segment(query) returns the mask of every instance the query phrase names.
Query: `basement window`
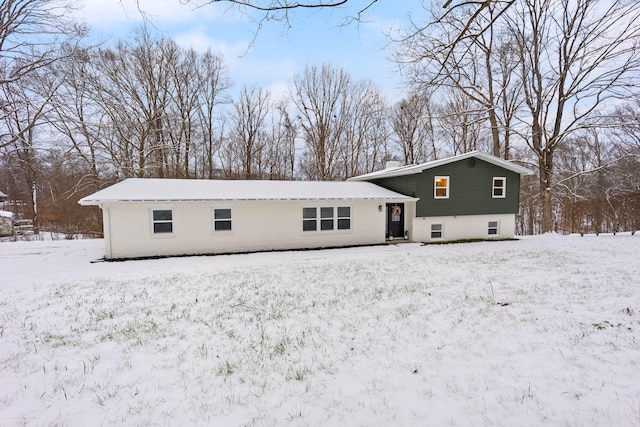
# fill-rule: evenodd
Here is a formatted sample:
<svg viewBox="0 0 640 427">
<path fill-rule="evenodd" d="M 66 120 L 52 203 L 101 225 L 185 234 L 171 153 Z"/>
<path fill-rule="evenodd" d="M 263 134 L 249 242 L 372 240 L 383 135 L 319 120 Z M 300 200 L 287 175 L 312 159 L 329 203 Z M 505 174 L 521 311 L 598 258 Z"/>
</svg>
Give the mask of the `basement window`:
<svg viewBox="0 0 640 427">
<path fill-rule="evenodd" d="M 431 239 L 436 239 L 443 238 L 443 225 L 441 224 L 431 224 Z"/>
<path fill-rule="evenodd" d="M 504 177 L 494 177 L 493 179 L 492 190 L 492 197 L 495 198 L 505 198 L 506 192 L 506 178 Z"/>
<path fill-rule="evenodd" d="M 231 209 L 227 208 L 222 209 L 214 209 L 214 231 L 218 232 L 219 231 L 232 231 L 232 220 Z"/>
<path fill-rule="evenodd" d="M 449 198 L 449 183 L 450 181 L 449 176 L 436 176 L 434 183 L 434 198 L 438 199 L 442 199 Z"/>
<path fill-rule="evenodd" d="M 497 236 L 499 233 L 498 221 L 489 221 L 488 224 L 488 235 L 493 236 Z"/>
<path fill-rule="evenodd" d="M 153 234 L 163 234 L 172 233 L 173 229 L 172 210 L 152 210 L 153 230 Z"/>
</svg>

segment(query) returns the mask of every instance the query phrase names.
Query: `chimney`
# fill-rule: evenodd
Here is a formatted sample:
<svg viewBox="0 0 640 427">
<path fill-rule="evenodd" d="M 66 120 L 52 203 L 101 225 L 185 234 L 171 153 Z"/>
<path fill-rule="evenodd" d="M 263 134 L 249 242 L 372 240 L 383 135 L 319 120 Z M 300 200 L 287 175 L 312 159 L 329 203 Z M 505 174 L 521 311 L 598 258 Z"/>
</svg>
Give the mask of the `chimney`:
<svg viewBox="0 0 640 427">
<path fill-rule="evenodd" d="M 400 165 L 398 161 L 387 161 L 385 166 L 385 170 L 387 169 L 391 169 L 398 168 Z"/>
</svg>

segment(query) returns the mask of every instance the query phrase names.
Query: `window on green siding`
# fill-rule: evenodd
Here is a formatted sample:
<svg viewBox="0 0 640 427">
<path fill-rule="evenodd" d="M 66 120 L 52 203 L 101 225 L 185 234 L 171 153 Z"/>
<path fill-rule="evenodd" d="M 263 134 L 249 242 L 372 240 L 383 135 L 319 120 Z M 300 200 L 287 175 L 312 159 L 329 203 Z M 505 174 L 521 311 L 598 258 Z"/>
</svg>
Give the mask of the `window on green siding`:
<svg viewBox="0 0 640 427">
<path fill-rule="evenodd" d="M 449 176 L 436 176 L 434 183 L 434 198 L 449 198 L 449 180 L 450 182 Z"/>
<path fill-rule="evenodd" d="M 504 177 L 494 177 L 493 179 L 492 192 L 492 197 L 495 198 L 505 198 L 506 192 L 506 178 Z"/>
<path fill-rule="evenodd" d="M 313 207 L 314 208 L 303 208 L 303 231 L 317 231 L 317 208 Z"/>
<path fill-rule="evenodd" d="M 351 228 L 350 225 L 350 207 L 338 207 L 337 210 L 338 215 L 337 222 L 337 226 L 338 230 L 348 230 Z"/>
<path fill-rule="evenodd" d="M 488 224 L 488 235 L 498 235 L 498 221 L 489 221 Z"/>
<path fill-rule="evenodd" d="M 431 224 L 431 238 L 433 239 L 442 238 L 443 236 L 443 225 L 441 224 Z"/>
<path fill-rule="evenodd" d="M 231 209 L 227 208 L 222 209 L 214 209 L 214 231 L 232 231 L 232 222 Z"/>
<path fill-rule="evenodd" d="M 153 230 L 154 234 L 168 233 L 172 233 L 173 229 L 172 210 L 152 210 Z"/>
</svg>

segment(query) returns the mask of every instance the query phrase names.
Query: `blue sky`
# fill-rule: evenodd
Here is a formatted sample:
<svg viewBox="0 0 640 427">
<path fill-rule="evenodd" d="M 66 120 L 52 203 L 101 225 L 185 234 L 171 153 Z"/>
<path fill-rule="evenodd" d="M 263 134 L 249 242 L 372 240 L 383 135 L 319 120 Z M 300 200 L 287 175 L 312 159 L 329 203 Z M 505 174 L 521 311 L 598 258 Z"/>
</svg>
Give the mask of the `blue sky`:
<svg viewBox="0 0 640 427">
<path fill-rule="evenodd" d="M 161 32 L 173 38 L 181 45 L 201 50 L 209 48 L 223 56 L 237 88 L 244 84 L 257 84 L 271 90 L 275 97 L 286 91 L 286 87 L 296 73 L 301 73 L 306 65 L 319 65 L 325 62 L 345 68 L 356 79 L 369 78 L 381 86 L 390 100 L 399 100 L 403 95 L 402 80 L 389 58 L 392 51 L 385 33 L 404 26 L 411 7 L 395 0 L 383 0 L 374 4 L 364 15 L 364 22 L 341 26 L 345 16 L 353 15 L 357 7 L 329 10 L 295 11 L 292 17 L 292 29 L 279 22 L 266 22 L 254 40 L 254 33 L 258 28 L 255 22 L 227 4 L 211 4 L 195 10 L 192 4 L 185 5 L 179 0 L 140 0 L 141 7 L 150 17 L 150 22 Z M 85 0 L 85 4 L 79 14 L 101 37 L 116 40 L 131 34 L 132 30 L 142 24 L 143 20 L 134 0 Z M 353 6 L 362 6 L 367 1 L 361 0 Z"/>
</svg>

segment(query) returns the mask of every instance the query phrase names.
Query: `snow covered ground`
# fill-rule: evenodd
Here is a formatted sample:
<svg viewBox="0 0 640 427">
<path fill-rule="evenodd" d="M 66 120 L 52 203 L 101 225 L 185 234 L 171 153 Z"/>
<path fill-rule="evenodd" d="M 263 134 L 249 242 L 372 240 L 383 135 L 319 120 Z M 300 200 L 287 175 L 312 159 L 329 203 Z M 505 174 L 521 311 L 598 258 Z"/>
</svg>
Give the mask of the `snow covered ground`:
<svg viewBox="0 0 640 427">
<path fill-rule="evenodd" d="M 621 234 L 614 236 L 538 236 L 515 241 L 427 246 L 408 244 L 330 250 L 92 263 L 102 256 L 102 240 L 11 242 L 0 243 L 0 426 L 37 425 L 174 425 L 471 426 L 557 426 L 640 426 L 640 237 Z"/>
</svg>

